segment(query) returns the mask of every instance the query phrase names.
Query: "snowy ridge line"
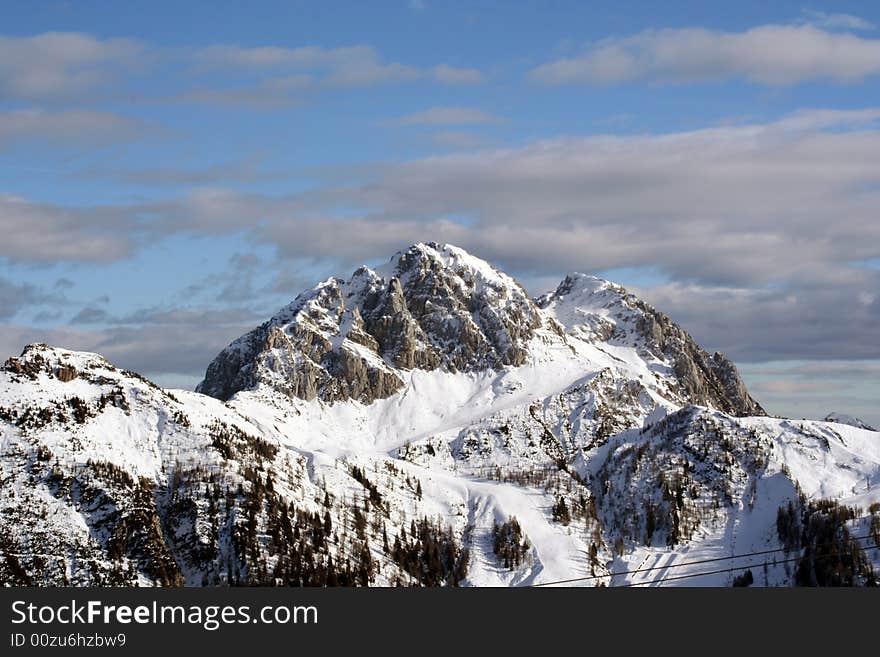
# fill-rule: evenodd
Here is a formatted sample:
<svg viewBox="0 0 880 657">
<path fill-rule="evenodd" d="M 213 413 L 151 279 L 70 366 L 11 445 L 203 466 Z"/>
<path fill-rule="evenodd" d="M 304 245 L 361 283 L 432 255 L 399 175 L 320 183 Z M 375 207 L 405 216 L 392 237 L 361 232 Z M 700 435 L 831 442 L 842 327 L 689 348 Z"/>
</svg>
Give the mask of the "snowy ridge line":
<svg viewBox="0 0 880 657">
<path fill-rule="evenodd" d="M 625 575 L 636 574 L 658 570 L 665 570 L 679 567 L 757 556 L 779 552 L 788 552 L 792 549 L 782 548 L 778 548 L 733 555 L 682 562 L 666 565 L 607 573 L 602 575 L 593 575 L 539 583 L 528 586 L 533 587 L 541 587 L 574 582 L 592 580 Z M 729 571 L 721 571 L 690 574 L 686 577 L 693 577 Z M 875 535 L 869 534 L 864 536 L 849 537 L 853 540 L 871 539 Z M 620 586 L 640 585 L 663 581 L 662 579 L 630 584 Z M 855 521 L 869 519 L 871 516 L 851 519 Z M 866 549 L 874 549 L 879 546 L 863 548 Z M 740 570 L 739 566 L 730 570 Z M 782 561 L 776 563 L 786 563 Z"/>
<path fill-rule="evenodd" d="M 747 392 L 731 361 L 704 351 L 679 325 L 619 287 L 585 276 L 569 276 L 548 302 L 526 299 L 507 312 L 522 290 L 493 278 L 481 260 L 454 266 L 425 244 L 399 256 L 374 278 L 365 268 L 354 274 L 355 285 L 314 297 L 314 314 L 301 313 L 288 331 L 256 336 L 244 361 L 229 351 L 216 375 L 229 400 L 181 390 L 168 391 L 95 355 L 35 344 L 0 366 L 0 581 L 26 585 L 520 586 L 566 582 L 588 586 L 655 579 L 745 563 L 804 554 L 769 549 L 800 546 L 800 524 L 817 514 L 827 529 L 868 512 L 880 523 L 880 434 L 846 424 L 769 418 Z M 858 561 L 816 562 L 808 573 L 781 566 L 754 572 L 755 585 L 784 586 L 822 580 L 876 585 L 880 559 L 831 533 L 829 541 Z M 701 585 L 727 586 L 736 573 L 693 580 Z M 847 536 L 867 534 L 866 518 L 848 527 Z M 634 574 L 605 581 L 611 570 Z"/>
<path fill-rule="evenodd" d="M 665 581 L 672 581 L 737 571 L 763 565 L 762 563 L 758 563 L 723 569 L 666 577 L 655 580 L 640 582 L 633 582 L 617 585 L 614 587 L 625 588 L 642 586 L 662 583 Z M 794 562 L 804 558 L 803 555 L 796 557 L 776 561 L 774 565 Z M 812 557 L 814 561 L 820 561 L 825 559 L 840 556 L 835 554 L 826 554 Z M 872 546 L 860 546 L 865 551 L 880 549 L 880 545 Z M 859 537 L 851 540 L 858 540 L 872 537 Z"/>
</svg>

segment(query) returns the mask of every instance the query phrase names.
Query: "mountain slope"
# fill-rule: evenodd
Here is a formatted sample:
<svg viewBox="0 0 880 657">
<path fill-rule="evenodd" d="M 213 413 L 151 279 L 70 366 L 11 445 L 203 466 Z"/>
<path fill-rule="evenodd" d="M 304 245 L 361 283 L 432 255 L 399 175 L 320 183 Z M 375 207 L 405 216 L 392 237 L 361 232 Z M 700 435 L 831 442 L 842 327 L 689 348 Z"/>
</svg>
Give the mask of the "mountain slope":
<svg viewBox="0 0 880 657">
<path fill-rule="evenodd" d="M 586 347 L 599 344 L 626 349 L 627 361 L 654 366 L 654 377 L 673 401 L 709 404 L 736 415 L 764 414 L 760 406 L 749 396 L 732 363 L 720 354 L 710 357 L 676 324 L 620 287 L 590 276 L 571 275 L 552 293 L 533 301 L 515 280 L 453 245 L 417 244 L 395 255 L 387 265 L 375 271 L 362 266 L 347 282 L 333 277 L 301 295 L 267 322 L 229 345 L 210 365 L 197 391 L 226 400 L 237 392 L 265 385 L 288 395 L 308 400 L 316 397 L 329 402 L 352 399 L 368 404 L 402 390 L 407 370 L 479 372 L 544 361 L 550 352 L 569 351 L 575 356 Z"/>
<path fill-rule="evenodd" d="M 734 415 L 764 415 L 764 410 L 748 393 L 732 362 L 717 351 L 711 358 L 693 339 L 690 335 L 668 317 L 629 293 L 624 288 L 598 278 L 581 274 L 574 274 L 567 277 L 555 291 L 539 298 L 537 303 L 565 327 L 568 335 L 591 342 L 600 341 L 609 344 L 634 347 L 639 355 L 647 360 L 656 359 L 670 365 L 678 386 L 677 394 L 692 403 L 708 405 Z"/>
<path fill-rule="evenodd" d="M 514 280 L 454 246 L 419 243 L 376 270 L 361 268 L 347 282 L 332 278 L 300 296 L 267 323 L 231 344 L 211 363 L 198 393 L 162 390 L 135 374 L 120 370 L 98 356 L 33 344 L 0 370 L 0 581 L 15 584 L 215 584 L 520 585 L 583 577 L 583 585 L 641 583 L 700 570 L 680 563 L 779 548 L 779 557 L 754 572 L 759 584 L 869 582 L 872 553 L 844 538 L 880 531 L 880 433 L 841 424 L 769 418 L 747 392 L 732 363 L 719 354 L 710 356 L 668 318 L 612 283 L 572 274 L 553 292 L 532 301 Z M 836 560 L 815 561 L 817 528 L 833 523 L 834 554 L 849 554 L 846 569 Z M 728 585 L 736 573 L 722 573 L 682 583 Z M 649 565 L 656 570 L 613 578 L 608 574 Z M 804 563 L 784 563 L 793 554 Z"/>
</svg>

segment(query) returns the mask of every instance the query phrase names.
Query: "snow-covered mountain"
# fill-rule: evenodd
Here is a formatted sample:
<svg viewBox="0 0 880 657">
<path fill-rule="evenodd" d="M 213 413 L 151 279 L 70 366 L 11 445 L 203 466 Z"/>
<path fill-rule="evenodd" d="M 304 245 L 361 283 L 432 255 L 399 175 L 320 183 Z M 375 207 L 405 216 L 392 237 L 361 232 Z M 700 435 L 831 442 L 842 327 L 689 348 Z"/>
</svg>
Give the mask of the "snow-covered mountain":
<svg viewBox="0 0 880 657">
<path fill-rule="evenodd" d="M 525 585 L 583 578 L 572 584 L 675 583 L 725 586 L 749 569 L 755 584 L 870 583 L 880 540 L 880 433 L 846 424 L 770 418 L 748 393 L 733 364 L 721 354 L 709 355 L 675 322 L 611 282 L 572 273 L 552 292 L 533 300 L 515 280 L 455 246 L 415 244 L 378 269 L 360 268 L 347 280 L 332 278 L 305 292 L 264 324 L 232 343 L 210 364 L 197 392 L 167 391 L 94 355 L 32 344 L 0 370 L 0 581 L 15 584 L 212 584 Z M 705 565 L 690 563 L 755 552 L 763 555 Z M 736 569 L 692 579 L 666 580 L 728 566 Z"/>
<path fill-rule="evenodd" d="M 843 424 L 871 431 L 877 431 L 874 428 L 859 418 L 850 415 L 833 412 L 827 415 L 824 419 L 827 422 Z"/>
</svg>

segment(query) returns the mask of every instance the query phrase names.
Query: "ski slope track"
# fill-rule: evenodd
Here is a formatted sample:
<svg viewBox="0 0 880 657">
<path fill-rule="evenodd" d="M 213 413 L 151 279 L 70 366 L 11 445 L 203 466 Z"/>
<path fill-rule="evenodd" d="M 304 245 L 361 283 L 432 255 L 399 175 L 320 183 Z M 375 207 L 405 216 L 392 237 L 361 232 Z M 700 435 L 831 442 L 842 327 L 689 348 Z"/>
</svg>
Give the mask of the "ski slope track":
<svg viewBox="0 0 880 657">
<path fill-rule="evenodd" d="M 227 346 L 210 365 L 196 392 L 162 388 L 95 355 L 35 343 L 3 365 L 0 381 L 0 582 L 13 585 L 408 585 L 521 586 L 559 582 L 572 586 L 665 585 L 728 586 L 748 569 L 755 585 L 788 586 L 828 575 L 809 570 L 816 528 L 834 522 L 835 541 L 868 535 L 858 545 L 870 549 L 880 538 L 880 432 L 838 413 L 820 421 L 768 417 L 723 354 L 708 354 L 673 320 L 610 281 L 572 273 L 552 292 L 533 300 L 514 279 L 455 246 L 427 242 L 399 252 L 382 268 L 359 268 L 349 279 L 331 278 L 304 292 L 269 320 Z M 868 584 L 880 564 L 879 549 L 857 550 L 847 583 Z"/>
</svg>

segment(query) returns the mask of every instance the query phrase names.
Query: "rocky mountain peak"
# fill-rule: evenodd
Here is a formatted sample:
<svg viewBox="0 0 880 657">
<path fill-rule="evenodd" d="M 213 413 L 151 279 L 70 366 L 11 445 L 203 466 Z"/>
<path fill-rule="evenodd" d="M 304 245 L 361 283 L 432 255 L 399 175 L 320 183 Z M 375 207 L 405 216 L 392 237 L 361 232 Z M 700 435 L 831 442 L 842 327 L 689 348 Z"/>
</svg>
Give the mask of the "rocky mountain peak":
<svg viewBox="0 0 880 657">
<path fill-rule="evenodd" d="M 80 376 L 87 377 L 87 372 L 97 370 L 116 370 L 113 366 L 98 354 L 71 351 L 41 343 L 33 343 L 26 346 L 18 357 L 12 357 L 7 359 L 0 369 L 19 379 L 26 379 L 35 380 L 41 376 L 57 379 L 62 382 L 70 382 Z"/>
<path fill-rule="evenodd" d="M 711 406 L 730 414 L 742 416 L 765 415 L 764 409 L 749 394 L 733 363 L 719 352 L 709 356 L 686 331 L 667 316 L 618 285 L 594 276 L 574 273 L 567 276 L 554 291 L 536 299 L 538 306 L 564 326 L 570 336 L 593 343 L 601 342 L 633 348 L 648 361 L 654 360 L 670 365 L 680 398 L 692 404 Z"/>
<path fill-rule="evenodd" d="M 462 371 L 492 369 L 524 363 L 528 356 L 528 343 L 542 322 L 541 313 L 518 282 L 483 261 L 452 245 L 420 242 L 397 254 L 385 265 L 375 269 L 360 266 L 348 280 L 331 278 L 299 296 L 266 323 L 232 343 L 210 365 L 198 391 L 226 400 L 236 392 L 264 384 L 290 395 L 306 399 L 319 398 L 330 402 L 350 398 L 366 403 L 389 396 L 402 387 L 401 371 L 412 369 Z"/>
<path fill-rule="evenodd" d="M 0 366 L 0 472 L 0 584 L 29 585 L 468 585 L 539 584 L 579 577 L 594 584 L 613 585 L 612 572 L 632 569 L 637 578 L 618 583 L 649 584 L 638 569 L 647 556 L 730 555 L 778 546 L 809 561 L 817 546 L 802 528 L 833 526 L 848 517 L 860 535 L 880 519 L 876 493 L 867 485 L 880 473 L 880 441 L 857 420 L 832 413 L 825 422 L 764 417 L 726 356 L 704 352 L 682 328 L 620 286 L 589 275 L 571 274 L 550 294 L 532 300 L 514 280 L 454 246 L 418 243 L 380 267 L 360 267 L 347 279 L 332 277 L 301 294 L 260 327 L 233 342 L 213 362 L 200 389 L 227 402 L 186 391 L 167 391 L 97 356 L 35 344 Z M 862 552 L 852 552 L 852 583 L 876 584 L 876 569 Z M 767 567 L 760 576 L 767 585 L 789 585 L 803 568 Z M 299 398 L 358 402 L 337 405 L 287 403 L 266 389 Z M 509 548 L 498 542 L 515 524 L 524 537 Z M 450 555 L 437 562 L 426 553 Z"/>
<path fill-rule="evenodd" d="M 456 246 L 421 242 L 395 254 L 386 264 L 375 268 L 360 267 L 347 279 L 332 277 L 303 293 L 264 324 L 232 343 L 210 364 L 198 391 L 225 400 L 240 391 L 266 386 L 289 396 L 331 402 L 352 399 L 366 404 L 392 395 L 403 388 L 408 370 L 463 372 L 487 371 L 523 365 L 549 344 L 564 348 L 555 358 L 571 352 L 572 341 L 634 349 L 640 361 L 655 362 L 663 393 L 676 402 L 702 404 L 736 415 L 764 414 L 760 406 L 749 396 L 732 363 L 719 353 L 711 357 L 677 324 L 620 286 L 593 276 L 570 273 L 554 291 L 535 300 L 511 277 Z M 540 331 L 542 348 L 534 340 Z"/>
</svg>

